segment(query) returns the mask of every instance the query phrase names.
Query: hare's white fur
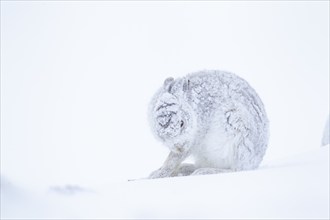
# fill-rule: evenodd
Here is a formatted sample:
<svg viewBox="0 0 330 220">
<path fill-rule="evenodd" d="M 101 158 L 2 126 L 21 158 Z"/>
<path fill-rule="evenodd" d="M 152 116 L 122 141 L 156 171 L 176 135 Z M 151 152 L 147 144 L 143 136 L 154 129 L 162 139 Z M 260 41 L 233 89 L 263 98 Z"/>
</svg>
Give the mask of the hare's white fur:
<svg viewBox="0 0 330 220">
<path fill-rule="evenodd" d="M 152 129 L 156 137 L 172 150 L 162 167 L 151 174 L 149 178 L 157 178 L 181 175 L 193 175 L 253 169 L 258 167 L 265 153 L 267 147 L 269 134 L 269 124 L 263 104 L 256 92 L 246 81 L 232 73 L 220 71 L 200 71 L 177 79 L 169 78 L 165 80 L 164 84 L 155 94 L 150 104 L 149 111 L 149 118 Z M 190 154 L 194 159 L 196 164 L 181 164 Z"/>
</svg>

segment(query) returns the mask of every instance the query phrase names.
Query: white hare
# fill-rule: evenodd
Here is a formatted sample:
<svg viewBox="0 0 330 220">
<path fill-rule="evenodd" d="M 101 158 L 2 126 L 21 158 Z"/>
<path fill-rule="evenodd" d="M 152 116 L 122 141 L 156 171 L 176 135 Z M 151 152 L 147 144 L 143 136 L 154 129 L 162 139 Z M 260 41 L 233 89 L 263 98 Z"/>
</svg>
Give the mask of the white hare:
<svg viewBox="0 0 330 220">
<path fill-rule="evenodd" d="M 169 78 L 165 80 L 163 85 L 154 96 L 149 106 L 149 118 L 151 127 L 157 138 L 161 140 L 171 151 L 162 167 L 150 174 L 149 178 L 161 178 L 165 177 L 210 174 L 253 169 L 258 167 L 265 153 L 267 147 L 269 134 L 269 125 L 267 116 L 262 102 L 253 88 L 243 79 L 231 73 L 219 71 L 200 71 L 177 79 Z M 195 162 L 194 164 L 181 164 L 188 156 L 192 156 Z"/>
</svg>

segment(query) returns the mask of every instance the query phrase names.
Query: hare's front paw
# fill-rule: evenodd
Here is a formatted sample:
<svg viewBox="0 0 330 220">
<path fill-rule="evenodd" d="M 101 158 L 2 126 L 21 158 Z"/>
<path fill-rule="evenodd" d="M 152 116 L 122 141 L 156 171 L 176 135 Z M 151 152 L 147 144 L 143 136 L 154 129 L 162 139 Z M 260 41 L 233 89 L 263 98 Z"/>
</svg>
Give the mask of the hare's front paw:
<svg viewBox="0 0 330 220">
<path fill-rule="evenodd" d="M 159 169 L 151 173 L 148 178 L 150 179 L 163 178 L 168 177 L 172 174 L 167 170 L 162 168 L 159 168 Z"/>
</svg>

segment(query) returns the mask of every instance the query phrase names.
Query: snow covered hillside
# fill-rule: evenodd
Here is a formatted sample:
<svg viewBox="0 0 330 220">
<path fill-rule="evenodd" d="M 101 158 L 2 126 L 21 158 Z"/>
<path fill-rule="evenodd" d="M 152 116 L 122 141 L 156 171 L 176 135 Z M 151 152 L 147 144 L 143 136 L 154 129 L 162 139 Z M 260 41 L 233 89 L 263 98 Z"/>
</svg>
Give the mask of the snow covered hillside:
<svg viewBox="0 0 330 220">
<path fill-rule="evenodd" d="M 87 189 L 76 186 L 63 186 L 53 187 L 46 191 L 33 191 L 23 190 L 8 183 L 2 183 L 1 192 L 1 218 L 31 218 L 35 219 L 56 218 L 89 218 L 93 219 L 100 218 L 187 218 L 191 219 L 196 218 L 287 218 L 329 219 L 329 145 L 315 151 L 302 154 L 265 164 L 259 170 L 203 176 L 179 177 L 151 180 L 142 180 L 119 182 L 112 182 Z"/>
</svg>

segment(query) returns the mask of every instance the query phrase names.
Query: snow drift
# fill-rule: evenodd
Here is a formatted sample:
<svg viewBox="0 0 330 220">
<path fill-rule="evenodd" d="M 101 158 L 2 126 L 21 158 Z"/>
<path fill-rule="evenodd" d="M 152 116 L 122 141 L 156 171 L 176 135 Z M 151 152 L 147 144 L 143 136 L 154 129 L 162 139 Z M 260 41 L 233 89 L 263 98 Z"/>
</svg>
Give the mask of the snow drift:
<svg viewBox="0 0 330 220">
<path fill-rule="evenodd" d="M 152 180 L 142 180 L 122 182 L 114 182 L 96 186 L 92 190 L 77 186 L 51 187 L 48 191 L 34 190 L 24 190 L 2 179 L 1 188 L 1 218 L 31 218 L 35 219 L 56 218 L 141 218 L 233 218 L 308 218 L 312 219 L 329 218 L 329 146 L 314 151 L 267 163 L 262 166 L 257 170 L 201 176 L 177 177 Z"/>
</svg>

